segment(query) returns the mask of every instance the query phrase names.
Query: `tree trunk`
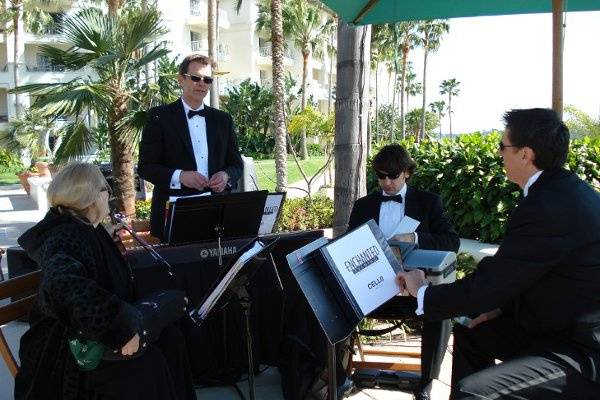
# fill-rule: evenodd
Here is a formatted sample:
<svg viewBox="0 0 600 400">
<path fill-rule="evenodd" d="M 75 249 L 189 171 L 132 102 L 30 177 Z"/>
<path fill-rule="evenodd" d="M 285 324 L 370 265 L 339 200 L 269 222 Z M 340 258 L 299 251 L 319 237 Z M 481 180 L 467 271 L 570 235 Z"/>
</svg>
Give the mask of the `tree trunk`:
<svg viewBox="0 0 600 400">
<path fill-rule="evenodd" d="M 13 56 L 13 71 L 14 87 L 19 87 L 19 64 L 18 60 L 19 38 L 20 33 L 19 26 L 19 19 L 22 12 L 23 4 L 18 2 L 13 4 L 16 9 L 13 15 L 13 37 L 14 41 Z M 18 118 L 20 114 L 20 105 L 19 94 L 15 93 L 14 95 L 15 105 L 15 116 Z"/>
<path fill-rule="evenodd" d="M 401 110 L 400 114 L 401 118 L 402 139 L 404 140 L 406 138 L 405 119 L 404 96 L 405 91 L 406 73 L 406 69 L 408 53 L 408 49 L 403 45 L 402 52 L 402 64 L 401 87 L 401 91 L 400 95 L 401 103 Z"/>
<path fill-rule="evenodd" d="M 336 111 L 335 120 L 335 150 L 334 227 L 334 235 L 338 235 L 346 231 L 349 215 L 355 200 L 366 194 L 366 177 L 367 145 L 366 141 L 368 121 L 366 117 L 369 104 L 368 97 L 369 93 L 370 51 L 370 42 L 371 30 L 370 26 L 351 27 L 340 19 L 338 25 L 337 94 L 335 107 Z"/>
<path fill-rule="evenodd" d="M 116 126 L 126 113 L 127 107 L 127 96 L 123 95 L 116 98 L 112 106 L 108 116 L 108 131 L 111 150 L 111 160 L 114 183 L 113 187 L 118 209 L 124 212 L 127 217 L 135 217 L 135 197 L 134 174 L 134 146 L 121 134 L 117 130 Z"/>
<path fill-rule="evenodd" d="M 218 57 L 217 52 L 217 12 L 218 14 L 217 5 L 217 0 L 208 0 L 208 53 L 213 62 L 213 71 L 218 69 L 217 61 Z M 210 91 L 210 103 L 211 107 L 217 108 L 219 107 L 218 86 L 214 83 Z"/>
<path fill-rule="evenodd" d="M 398 62 L 394 61 L 394 78 L 392 84 L 392 96 L 391 123 L 391 130 L 389 134 L 389 140 L 392 141 L 394 140 L 395 136 L 394 132 L 395 126 L 396 99 L 397 95 L 396 89 L 396 85 L 398 73 L 397 69 L 397 63 Z"/>
<path fill-rule="evenodd" d="M 375 136 L 379 141 L 379 133 L 378 112 L 378 101 L 379 97 L 378 92 L 378 78 L 379 74 L 378 73 L 379 59 L 377 59 L 375 69 Z"/>
<path fill-rule="evenodd" d="M 122 0 L 107 0 L 108 6 L 108 10 L 110 15 L 112 16 L 116 16 L 118 11 L 121 6 L 121 4 Z"/>
<path fill-rule="evenodd" d="M 448 107 L 449 123 L 449 127 L 450 137 L 452 137 L 452 117 L 451 100 L 452 96 L 450 92 L 449 95 L 449 103 Z"/>
<path fill-rule="evenodd" d="M 329 76 L 328 97 L 328 113 L 332 112 L 331 108 L 332 104 L 332 88 L 333 66 L 333 52 L 332 50 L 329 54 L 329 63 L 330 61 L 329 70 Z M 334 42 L 333 31 L 330 35 L 330 45 L 333 49 Z"/>
<path fill-rule="evenodd" d="M 425 123 L 426 101 L 426 77 L 427 63 L 428 51 L 427 47 L 428 45 L 426 41 L 424 48 L 425 48 L 424 53 L 423 79 L 422 90 L 422 109 L 420 129 L 420 133 L 417 138 L 417 142 L 425 138 Z"/>
<path fill-rule="evenodd" d="M 271 15 L 272 71 L 274 103 L 273 122 L 275 133 L 275 149 L 276 191 L 286 191 L 287 181 L 287 159 L 286 136 L 284 90 L 284 76 L 283 53 L 284 49 L 282 19 L 282 0 L 271 0 Z"/>
<path fill-rule="evenodd" d="M 305 50 L 302 51 L 303 59 L 303 64 L 302 87 L 301 106 L 301 110 L 304 110 L 306 106 L 306 92 L 307 88 L 308 66 L 308 58 L 310 53 Z M 301 154 L 301 158 L 305 160 L 308 158 L 307 144 L 306 129 L 303 128 L 301 131 L 301 148 L 300 150 Z"/>
</svg>

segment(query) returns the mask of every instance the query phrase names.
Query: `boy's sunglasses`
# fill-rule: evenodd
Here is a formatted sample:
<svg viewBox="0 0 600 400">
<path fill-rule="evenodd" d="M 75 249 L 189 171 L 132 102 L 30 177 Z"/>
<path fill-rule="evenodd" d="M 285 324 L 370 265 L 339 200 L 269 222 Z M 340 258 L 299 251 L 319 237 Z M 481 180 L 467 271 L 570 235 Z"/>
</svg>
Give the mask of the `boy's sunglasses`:
<svg viewBox="0 0 600 400">
<path fill-rule="evenodd" d="M 397 179 L 400 175 L 402 173 L 389 173 L 391 174 L 381 172 L 379 171 L 375 171 L 376 176 L 377 174 L 378 179 L 383 180 L 387 177 L 388 178 L 391 180 L 393 180 Z"/>
<path fill-rule="evenodd" d="M 499 143 L 499 149 L 502 153 L 505 149 L 505 148 L 514 147 L 518 147 L 520 146 L 512 145 L 505 145 L 501 140 Z"/>
<path fill-rule="evenodd" d="M 198 82 L 202 81 L 206 84 L 212 84 L 214 79 L 213 77 L 200 75 L 187 74 L 187 73 L 183 75 L 187 77 L 188 77 L 194 82 Z"/>
</svg>

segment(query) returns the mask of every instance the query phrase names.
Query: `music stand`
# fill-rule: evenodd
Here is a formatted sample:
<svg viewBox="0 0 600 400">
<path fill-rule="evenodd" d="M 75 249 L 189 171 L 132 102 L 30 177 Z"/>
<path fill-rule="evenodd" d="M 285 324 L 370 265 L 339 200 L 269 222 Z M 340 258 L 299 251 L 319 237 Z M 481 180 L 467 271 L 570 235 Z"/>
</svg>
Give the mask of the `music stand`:
<svg viewBox="0 0 600 400">
<path fill-rule="evenodd" d="M 221 272 L 201 302 L 190 313 L 191 320 L 199 326 L 212 315 L 212 310 L 224 308 L 234 297 L 241 304 L 244 315 L 246 342 L 248 362 L 248 380 L 250 399 L 255 400 L 255 394 L 254 363 L 253 361 L 250 313 L 252 301 L 250 294 L 247 288 L 259 267 L 269 260 L 274 245 L 278 239 L 266 244 L 259 239 L 255 239 L 242 248 Z M 246 260 L 242 261 L 246 253 L 252 254 Z M 254 246 L 258 243 L 262 248 L 258 249 Z"/>
<path fill-rule="evenodd" d="M 170 203 L 165 226 L 165 237 L 169 245 L 175 245 L 194 242 L 217 241 L 219 250 L 219 266 L 222 266 L 222 253 L 221 240 L 226 239 L 233 239 L 257 236 L 264 209 L 268 191 L 246 192 L 218 194 L 208 196 L 182 197 Z"/>
</svg>

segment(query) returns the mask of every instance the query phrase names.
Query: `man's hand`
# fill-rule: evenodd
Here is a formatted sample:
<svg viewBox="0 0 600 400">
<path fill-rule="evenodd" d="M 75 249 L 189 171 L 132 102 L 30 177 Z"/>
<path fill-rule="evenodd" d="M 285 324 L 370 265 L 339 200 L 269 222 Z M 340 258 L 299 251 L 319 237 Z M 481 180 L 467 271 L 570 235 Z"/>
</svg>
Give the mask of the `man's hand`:
<svg viewBox="0 0 600 400">
<path fill-rule="evenodd" d="M 481 314 L 477 317 L 472 320 L 471 321 L 468 326 L 468 328 L 473 328 L 483 322 L 496 318 L 501 315 L 502 311 L 498 308 Z"/>
<path fill-rule="evenodd" d="M 139 342 L 140 338 L 138 334 L 136 334 L 122 347 L 121 352 L 124 356 L 132 355 L 138 351 L 139 347 Z"/>
<path fill-rule="evenodd" d="M 414 269 L 406 272 L 399 272 L 397 276 L 397 281 L 402 291 L 407 290 L 413 297 L 417 297 L 417 292 L 420 287 L 428 284 L 425 278 L 425 275 L 423 271 L 418 269 Z"/>
<path fill-rule="evenodd" d="M 220 171 L 216 173 L 209 179 L 208 186 L 214 192 L 222 192 L 225 188 L 229 180 L 229 178 L 228 174 L 224 171 Z"/>
<path fill-rule="evenodd" d="M 202 191 L 208 184 L 208 179 L 197 171 L 181 171 L 179 179 L 181 184 L 185 185 L 187 187 L 191 188 Z"/>
<path fill-rule="evenodd" d="M 415 234 L 413 233 L 406 233 L 404 234 L 400 234 L 394 235 L 392 239 L 397 241 L 409 243 L 415 243 Z"/>
</svg>

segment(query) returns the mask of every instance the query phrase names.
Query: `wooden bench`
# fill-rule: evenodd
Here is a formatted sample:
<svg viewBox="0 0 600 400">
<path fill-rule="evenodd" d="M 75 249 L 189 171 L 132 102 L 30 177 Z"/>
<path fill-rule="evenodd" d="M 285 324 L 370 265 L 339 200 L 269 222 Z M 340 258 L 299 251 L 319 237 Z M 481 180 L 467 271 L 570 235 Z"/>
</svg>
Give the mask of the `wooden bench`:
<svg viewBox="0 0 600 400">
<path fill-rule="evenodd" d="M 19 366 L 7 343 L 1 328 L 4 325 L 28 314 L 37 296 L 37 289 L 40 283 L 41 271 L 36 271 L 30 273 L 0 282 L 0 300 L 16 297 L 13 301 L 5 305 L 0 305 L 0 353 L 13 377 L 17 374 Z M 35 291 L 32 295 L 32 290 Z"/>
</svg>

